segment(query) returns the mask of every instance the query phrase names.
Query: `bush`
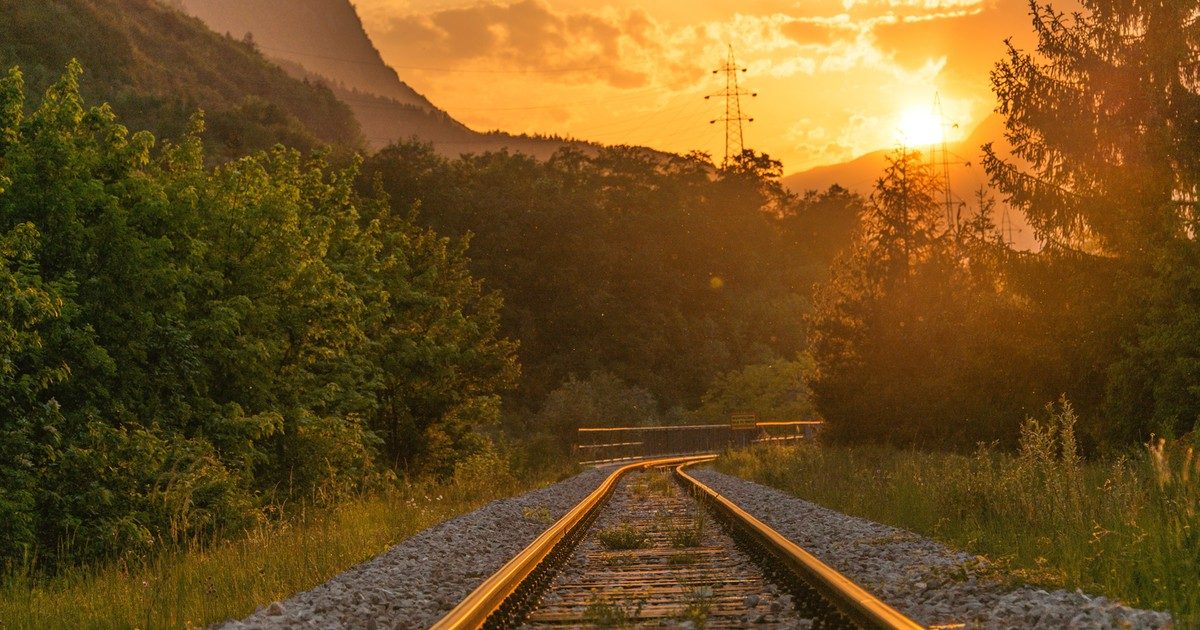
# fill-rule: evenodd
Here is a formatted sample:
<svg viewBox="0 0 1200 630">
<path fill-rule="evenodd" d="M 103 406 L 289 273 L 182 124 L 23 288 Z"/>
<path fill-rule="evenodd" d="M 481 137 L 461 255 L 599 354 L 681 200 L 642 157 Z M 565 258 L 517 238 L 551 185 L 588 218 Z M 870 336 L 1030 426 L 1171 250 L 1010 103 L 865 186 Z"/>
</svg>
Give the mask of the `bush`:
<svg viewBox="0 0 1200 630">
<path fill-rule="evenodd" d="M 1118 598 L 1131 605 L 1169 610 L 1184 620 L 1200 615 L 1200 587 L 1194 577 L 1200 562 L 1200 469 L 1191 444 L 1157 441 L 1141 451 L 1099 462 L 1081 459 L 1075 437 L 1076 414 L 1067 401 L 1049 407 L 1043 420 L 1026 420 L 1016 454 L 981 447 L 973 456 L 931 453 L 878 446 L 825 446 L 771 447 L 731 453 L 716 462 L 722 470 L 792 492 L 827 507 L 934 536 L 953 545 L 987 555 L 1021 579 L 1052 587 L 1080 588 Z"/>
</svg>

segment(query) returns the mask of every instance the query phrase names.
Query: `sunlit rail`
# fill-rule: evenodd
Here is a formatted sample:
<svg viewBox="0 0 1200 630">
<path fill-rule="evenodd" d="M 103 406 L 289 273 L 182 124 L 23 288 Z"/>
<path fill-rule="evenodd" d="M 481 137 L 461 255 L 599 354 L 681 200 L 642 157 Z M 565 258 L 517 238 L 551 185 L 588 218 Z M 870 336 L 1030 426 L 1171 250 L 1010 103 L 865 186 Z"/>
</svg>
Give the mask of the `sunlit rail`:
<svg viewBox="0 0 1200 630">
<path fill-rule="evenodd" d="M 659 458 L 625 465 L 610 475 L 602 485 L 512 560 L 487 580 L 433 627 L 440 630 L 520 626 L 537 603 L 614 492 L 621 477 L 631 472 L 656 467 L 674 467 L 676 477 L 685 489 L 712 510 L 730 534 L 765 566 L 770 565 L 775 576 L 791 584 L 795 592 L 809 592 L 815 602 L 822 602 L 834 616 L 823 623 L 828 627 L 848 627 L 919 630 L 920 626 L 805 551 L 684 471 L 685 467 L 714 459 L 713 454 L 686 458 Z"/>
</svg>

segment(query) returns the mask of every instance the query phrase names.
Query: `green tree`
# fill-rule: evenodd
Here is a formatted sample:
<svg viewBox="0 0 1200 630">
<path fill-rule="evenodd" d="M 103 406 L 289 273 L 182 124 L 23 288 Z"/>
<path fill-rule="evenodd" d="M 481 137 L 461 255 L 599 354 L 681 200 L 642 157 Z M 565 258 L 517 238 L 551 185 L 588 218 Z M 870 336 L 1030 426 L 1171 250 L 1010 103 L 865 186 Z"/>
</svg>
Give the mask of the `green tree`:
<svg viewBox="0 0 1200 630">
<path fill-rule="evenodd" d="M 400 472 L 452 475 L 456 464 L 485 449 L 487 428 L 499 417 L 499 395 L 516 378 L 515 345 L 498 336 L 500 301 L 469 274 L 465 242 L 449 242 L 392 210 L 386 200 L 357 193 L 357 164 L 334 169 L 321 151 L 307 156 L 283 146 L 213 167 L 206 165 L 200 116 L 181 140 L 158 148 L 149 133 L 129 134 L 107 106 L 87 108 L 78 92 L 79 66 L 74 63 L 28 115 L 21 76 L 16 70 L 0 83 L 0 394 L 8 400 L 0 414 L 0 511 L 6 536 L 0 558 L 11 561 L 36 556 L 48 566 L 153 552 L 165 543 L 207 539 L 259 520 L 268 504 L 333 499 L 382 480 L 388 464 Z"/>
<path fill-rule="evenodd" d="M 571 444 L 575 439 L 576 430 L 581 427 L 621 427 L 652 426 L 659 423 L 660 416 L 657 403 L 651 393 L 644 389 L 630 385 L 609 373 L 597 372 L 582 380 L 571 377 L 549 395 L 534 420 L 535 428 L 557 436 L 561 445 Z"/>
<path fill-rule="evenodd" d="M 1144 439 L 1153 431 L 1177 434 L 1190 430 L 1200 415 L 1200 396 L 1194 389 L 1200 340 L 1190 314 L 1200 305 L 1191 287 L 1197 273 L 1195 243 L 1200 157 L 1196 111 L 1200 110 L 1200 67 L 1196 62 L 1200 39 L 1194 27 L 1195 3 L 1083 0 L 1080 11 L 1066 14 L 1036 3 L 1031 5 L 1038 42 L 1036 51 L 1011 50 L 993 72 L 993 82 L 1015 159 L 1006 161 L 988 146 L 985 165 L 994 183 L 1028 218 L 1045 247 L 1047 270 L 1034 270 L 1038 277 L 1059 276 L 1058 284 L 1019 277 L 1014 280 L 1047 291 L 1029 295 L 1042 305 L 1043 316 L 1069 320 L 1058 332 L 1064 342 L 1085 349 L 1079 360 L 1092 369 L 1077 375 L 1069 395 L 1107 423 L 1089 429 L 1095 439 L 1120 443 Z"/>
<path fill-rule="evenodd" d="M 1001 243 L 987 237 L 986 203 L 963 236 L 943 222 L 944 210 L 933 195 L 940 183 L 918 154 L 903 152 L 893 155 L 866 208 L 854 244 L 836 265 L 831 281 L 820 289 L 809 323 L 811 348 L 815 366 L 808 379 L 817 409 L 830 425 L 830 434 L 834 439 L 887 442 L 928 447 L 969 448 L 981 440 L 1015 444 L 1018 423 L 1048 395 L 1021 328 L 1027 320 L 1018 299 L 1005 289 L 998 262 L 1007 259 Z"/>
<path fill-rule="evenodd" d="M 728 421 L 730 414 L 741 411 L 754 411 L 760 420 L 812 420 L 816 412 L 811 401 L 811 394 L 805 379 L 814 368 L 810 357 L 802 356 L 792 361 L 778 360 L 767 363 L 755 364 L 724 374 L 714 381 L 702 398 L 702 404 L 696 413 L 705 421 L 719 423 Z"/>
<path fill-rule="evenodd" d="M 441 233 L 471 239 L 471 270 L 506 297 L 501 330 L 521 341 L 522 380 L 514 401 L 518 408 L 538 410 L 546 396 L 572 375 L 605 371 L 652 394 L 668 408 L 696 406 L 712 379 L 746 364 L 796 354 L 804 347 L 804 330 L 796 324 L 808 308 L 812 285 L 826 273 L 828 263 L 820 258 L 829 239 L 846 239 L 845 232 L 830 234 L 821 222 L 797 221 L 800 202 L 780 187 L 780 164 L 763 154 L 747 153 L 729 169 L 716 169 L 706 155 L 663 156 L 635 147 L 609 147 L 590 155 L 566 149 L 544 162 L 502 152 L 444 160 L 427 147 L 400 143 L 366 160 L 359 191 L 369 191 L 378 177 L 398 212 L 420 206 L 420 219 Z M 852 197 L 834 195 L 825 200 L 830 214 L 839 203 L 854 204 Z"/>
</svg>

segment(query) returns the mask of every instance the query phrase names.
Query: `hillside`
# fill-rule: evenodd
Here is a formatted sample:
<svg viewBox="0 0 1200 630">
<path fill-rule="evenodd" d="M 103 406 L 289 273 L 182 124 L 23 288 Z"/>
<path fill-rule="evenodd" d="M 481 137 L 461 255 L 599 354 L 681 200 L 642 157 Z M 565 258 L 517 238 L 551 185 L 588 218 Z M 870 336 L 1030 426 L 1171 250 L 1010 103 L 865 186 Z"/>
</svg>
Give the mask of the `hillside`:
<svg viewBox="0 0 1200 630">
<path fill-rule="evenodd" d="M 566 145 L 587 149 L 590 144 L 559 139 L 516 136 L 501 132 L 481 133 L 471 129 L 434 105 L 402 80 L 383 59 L 366 32 L 354 6 L 347 0 L 168 0 L 174 5 L 201 19 L 216 32 L 251 41 L 269 58 L 276 62 L 294 77 L 324 83 L 353 110 L 369 147 L 380 148 L 396 141 L 416 138 L 433 145 L 440 154 L 448 156 L 506 149 L 544 159 Z"/>
<path fill-rule="evenodd" d="M 234 156 L 281 142 L 304 149 L 324 143 L 357 148 L 362 142 L 360 129 L 351 111 L 327 87 L 295 79 L 262 57 L 252 46 L 214 33 L 200 22 L 153 0 L 0 0 L 0 67 L 21 66 L 33 99 L 60 76 L 70 59 L 79 59 L 85 70 L 80 89 L 90 102 L 108 102 L 132 129 L 146 129 L 166 138 L 179 135 L 196 109 L 206 110 L 211 150 L 223 156 Z"/>
<path fill-rule="evenodd" d="M 813 168 L 787 176 L 783 181 L 788 188 L 799 193 L 808 190 L 824 190 L 834 183 L 863 194 L 868 193 L 886 165 L 886 156 L 891 150 L 881 150 L 866 154 L 847 162 Z M 957 196 L 970 200 L 972 193 L 988 181 L 980 164 L 981 146 L 990 141 L 1003 142 L 1002 119 L 997 115 L 992 115 L 983 121 L 965 140 L 947 146 L 956 163 L 951 164 L 951 176 Z M 924 147 L 918 147 L 923 153 L 929 150 Z"/>
<path fill-rule="evenodd" d="M 334 0 L 172 0 L 175 4 L 202 20 L 213 30 L 240 39 L 249 33 L 266 56 L 292 62 L 331 81 L 333 86 L 385 97 L 397 103 L 431 111 L 436 109 L 427 99 L 401 80 L 395 71 L 386 64 L 369 38 L 355 9 L 348 1 Z"/>
<path fill-rule="evenodd" d="M 989 183 L 981 163 L 982 145 L 992 141 L 1003 156 L 1009 153 L 1003 134 L 1003 119 L 995 113 L 987 118 L 963 141 L 949 144 L 948 148 L 953 160 L 950 164 L 950 178 L 955 197 L 971 206 L 978 190 Z M 891 150 L 881 150 L 866 154 L 847 162 L 817 167 L 790 175 L 783 178 L 784 185 L 794 192 L 801 194 L 810 190 L 825 190 L 835 184 L 864 195 L 868 195 L 887 164 L 886 157 Z M 1032 233 L 1018 213 L 1013 215 L 1014 225 L 1013 239 L 1018 247 L 1029 249 L 1036 246 Z M 925 153 L 929 148 L 917 148 Z"/>
</svg>

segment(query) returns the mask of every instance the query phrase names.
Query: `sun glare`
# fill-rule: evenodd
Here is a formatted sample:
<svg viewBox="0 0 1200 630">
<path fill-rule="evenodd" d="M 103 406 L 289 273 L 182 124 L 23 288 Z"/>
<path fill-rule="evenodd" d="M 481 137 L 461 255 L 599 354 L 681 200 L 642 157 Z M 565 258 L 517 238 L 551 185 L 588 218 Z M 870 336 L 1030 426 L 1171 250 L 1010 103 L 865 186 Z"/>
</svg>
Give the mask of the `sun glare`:
<svg viewBox="0 0 1200 630">
<path fill-rule="evenodd" d="M 901 116 L 899 122 L 899 140 L 904 144 L 910 146 L 923 146 L 936 144 L 941 142 L 943 138 L 943 127 L 937 116 L 928 108 L 912 107 L 905 111 Z"/>
</svg>

